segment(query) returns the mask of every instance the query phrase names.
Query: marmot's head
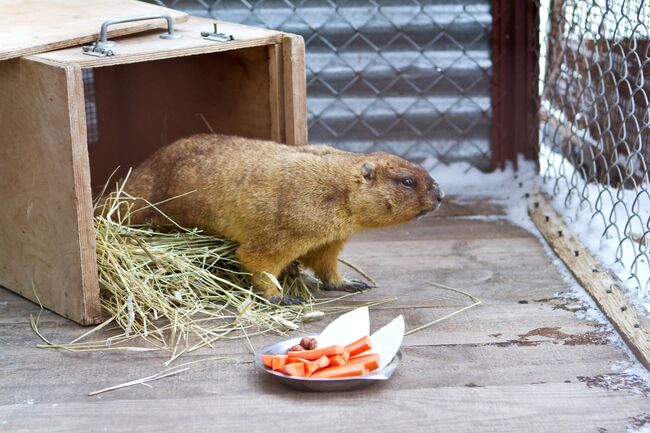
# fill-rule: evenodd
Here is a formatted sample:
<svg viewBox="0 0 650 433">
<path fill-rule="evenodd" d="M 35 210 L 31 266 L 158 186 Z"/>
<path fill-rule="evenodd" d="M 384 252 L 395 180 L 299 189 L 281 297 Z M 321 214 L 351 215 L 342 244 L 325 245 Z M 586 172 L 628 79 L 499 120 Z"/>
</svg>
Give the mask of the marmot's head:
<svg viewBox="0 0 650 433">
<path fill-rule="evenodd" d="M 350 194 L 350 205 L 359 225 L 366 228 L 389 226 L 405 222 L 419 216 L 435 210 L 439 207 L 444 195 L 437 182 L 420 166 L 393 155 L 382 153 L 373 153 L 360 160 L 357 169 L 358 188 Z"/>
</svg>

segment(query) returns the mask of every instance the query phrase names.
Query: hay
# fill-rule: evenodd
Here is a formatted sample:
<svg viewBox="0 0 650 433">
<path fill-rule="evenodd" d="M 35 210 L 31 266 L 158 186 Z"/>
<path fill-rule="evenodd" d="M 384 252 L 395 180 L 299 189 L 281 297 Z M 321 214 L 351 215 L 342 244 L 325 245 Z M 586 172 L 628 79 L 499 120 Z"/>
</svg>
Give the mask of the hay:
<svg viewBox="0 0 650 433">
<path fill-rule="evenodd" d="M 97 201 L 94 221 L 96 233 L 98 270 L 102 309 L 110 317 L 107 321 L 67 344 L 54 344 L 39 334 L 48 347 L 56 347 L 70 350 L 149 350 L 142 347 L 124 345 L 135 338 L 143 338 L 153 348 L 171 352 L 169 363 L 182 354 L 213 344 L 217 340 L 237 339 L 270 332 L 284 334 L 299 327 L 302 322 L 319 318 L 326 314 L 339 313 L 364 305 L 372 306 L 391 301 L 395 298 L 386 298 L 364 303 L 337 302 L 352 295 L 348 294 L 337 298 L 316 299 L 296 263 L 276 282 L 284 295 L 302 296 L 306 303 L 300 305 L 282 306 L 271 303 L 253 290 L 248 275 L 235 258 L 236 243 L 180 226 L 168 218 L 176 230 L 164 232 L 148 226 L 131 224 L 135 199 L 123 190 L 128 177 L 110 195 L 103 192 Z M 115 335 L 98 341 L 87 341 L 88 337 L 100 329 L 106 329 L 110 326 L 117 326 Z M 155 204 L 147 203 L 146 207 L 151 207 L 159 211 Z M 32 324 L 38 334 L 37 323 Z"/>
</svg>

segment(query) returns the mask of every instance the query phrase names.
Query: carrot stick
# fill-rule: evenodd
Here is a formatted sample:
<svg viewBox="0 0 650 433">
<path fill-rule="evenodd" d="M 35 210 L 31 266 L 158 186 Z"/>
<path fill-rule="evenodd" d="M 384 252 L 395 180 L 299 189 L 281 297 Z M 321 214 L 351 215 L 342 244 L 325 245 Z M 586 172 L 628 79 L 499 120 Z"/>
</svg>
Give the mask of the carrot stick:
<svg viewBox="0 0 650 433">
<path fill-rule="evenodd" d="M 368 370 L 363 364 L 357 363 L 352 364 L 346 364 L 341 366 L 337 366 L 325 368 L 314 373 L 311 377 L 316 378 L 341 378 L 346 377 L 359 376 L 368 374 Z"/>
<path fill-rule="evenodd" d="M 263 354 L 262 353 L 261 358 L 263 365 L 269 368 L 272 368 L 272 364 L 274 355 L 270 354 Z"/>
<path fill-rule="evenodd" d="M 303 363 L 305 366 L 306 372 L 308 376 L 318 370 L 329 366 L 330 362 L 329 358 L 327 356 L 323 356 L 316 360 L 312 361 L 301 358 L 287 358 L 287 364 L 296 363 Z"/>
<path fill-rule="evenodd" d="M 276 371 L 282 370 L 286 363 L 287 357 L 286 355 L 276 355 L 273 357 L 272 364 L 272 369 Z"/>
<path fill-rule="evenodd" d="M 346 364 L 346 362 L 343 358 L 342 355 L 333 355 L 328 357 L 329 361 L 330 361 L 330 365 L 335 366 L 340 366 Z"/>
<path fill-rule="evenodd" d="M 312 361 L 301 358 L 288 358 L 287 361 L 286 365 L 288 365 L 298 363 L 304 364 L 305 368 L 306 375 L 309 376 L 315 371 L 319 369 L 318 365 L 316 361 Z"/>
<path fill-rule="evenodd" d="M 372 354 L 360 355 L 355 357 L 351 357 L 348 362 L 350 364 L 356 364 L 360 363 L 364 365 L 370 372 L 378 368 L 380 363 L 379 354 L 371 353 Z"/>
<path fill-rule="evenodd" d="M 319 369 L 327 367 L 330 365 L 330 360 L 327 356 L 323 356 L 318 359 L 319 360 L 313 361 L 318 365 Z"/>
<path fill-rule="evenodd" d="M 290 358 L 300 358 L 310 360 L 316 360 L 323 356 L 327 356 L 339 354 L 343 353 L 345 349 L 341 346 L 337 345 L 311 350 L 299 351 L 289 351 L 286 355 Z"/>
<path fill-rule="evenodd" d="M 305 363 L 299 362 L 294 363 L 286 364 L 282 371 L 291 376 L 303 377 L 307 376 L 306 367 Z"/>
<path fill-rule="evenodd" d="M 345 346 L 345 349 L 350 352 L 350 356 L 354 356 L 360 354 L 369 350 L 372 348 L 371 340 L 368 336 L 364 336 L 358 340 Z"/>
<path fill-rule="evenodd" d="M 315 371 L 319 369 L 318 364 L 314 361 L 315 362 L 310 362 L 304 363 L 307 377 L 308 376 L 311 376 Z"/>
<path fill-rule="evenodd" d="M 346 362 L 349 360 L 350 356 L 350 352 L 346 350 L 341 354 L 342 359 Z"/>
</svg>

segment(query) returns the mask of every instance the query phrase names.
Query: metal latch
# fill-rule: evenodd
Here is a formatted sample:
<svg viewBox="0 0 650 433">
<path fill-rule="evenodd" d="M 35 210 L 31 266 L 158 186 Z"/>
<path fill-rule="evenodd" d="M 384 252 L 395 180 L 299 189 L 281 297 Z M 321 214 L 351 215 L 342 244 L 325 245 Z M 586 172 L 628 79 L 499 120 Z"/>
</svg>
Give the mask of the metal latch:
<svg viewBox="0 0 650 433">
<path fill-rule="evenodd" d="M 217 23 L 214 23 L 214 32 L 209 32 L 205 31 L 200 33 L 203 38 L 207 40 L 218 42 L 225 42 L 234 40 L 234 37 L 232 35 L 224 33 L 219 33 L 218 30 Z"/>
<path fill-rule="evenodd" d="M 168 14 L 155 14 L 153 15 L 145 15 L 114 19 L 108 20 L 102 23 L 101 27 L 99 40 L 89 45 L 82 47 L 83 53 L 97 57 L 111 56 L 115 54 L 111 48 L 116 45 L 116 42 L 107 40 L 107 35 L 108 27 L 115 24 L 146 20 L 163 19 L 167 20 L 167 33 L 160 34 L 160 38 L 167 39 L 177 39 L 182 37 L 182 34 L 175 32 L 173 18 Z"/>
</svg>

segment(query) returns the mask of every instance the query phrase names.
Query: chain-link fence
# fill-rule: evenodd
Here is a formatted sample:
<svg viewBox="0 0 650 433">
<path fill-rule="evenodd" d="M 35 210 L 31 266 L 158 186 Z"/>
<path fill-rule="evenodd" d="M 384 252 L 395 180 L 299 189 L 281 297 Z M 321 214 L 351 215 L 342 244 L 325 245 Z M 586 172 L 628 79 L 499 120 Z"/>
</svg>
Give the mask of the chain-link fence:
<svg viewBox="0 0 650 433">
<path fill-rule="evenodd" d="M 575 226 L 587 234 L 583 237 L 607 262 L 615 264 L 621 274 L 627 274 L 629 282 L 637 287 L 640 296 L 650 296 L 650 192 L 648 164 L 650 160 L 650 8 L 641 0 L 552 0 L 541 3 L 540 13 L 546 25 L 541 55 L 541 158 L 542 174 L 557 200 L 561 200 Z"/>
<path fill-rule="evenodd" d="M 431 156 L 444 163 L 463 160 L 483 169 L 490 169 L 490 128 L 491 124 L 490 85 L 492 66 L 490 54 L 491 0 L 413 0 L 407 1 L 385 0 L 312 1 L 308 0 L 216 0 L 148 0 L 159 4 L 186 11 L 190 14 L 285 31 L 302 35 L 306 44 L 309 137 L 311 142 L 321 142 L 356 151 L 388 151 L 418 161 Z"/>
</svg>

